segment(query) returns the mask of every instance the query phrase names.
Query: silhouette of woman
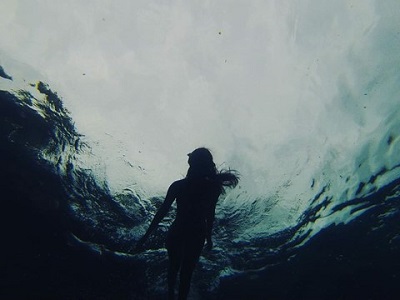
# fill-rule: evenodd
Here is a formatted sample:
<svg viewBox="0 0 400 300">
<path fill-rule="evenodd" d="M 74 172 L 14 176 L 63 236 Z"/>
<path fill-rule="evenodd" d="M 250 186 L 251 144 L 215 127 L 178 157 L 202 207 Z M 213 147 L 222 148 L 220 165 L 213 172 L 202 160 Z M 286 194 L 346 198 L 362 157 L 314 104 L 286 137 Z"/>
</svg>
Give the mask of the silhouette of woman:
<svg viewBox="0 0 400 300">
<path fill-rule="evenodd" d="M 141 249 L 144 243 L 167 213 L 175 199 L 177 203 L 177 210 L 176 217 L 169 230 L 167 237 L 166 246 L 169 258 L 168 277 L 168 295 L 169 299 L 174 299 L 174 293 L 177 276 L 180 270 L 180 279 L 178 299 L 186 299 L 189 292 L 190 284 L 193 271 L 197 263 L 206 240 L 207 240 L 206 248 L 210 251 L 213 245 L 212 238 L 212 229 L 215 216 L 215 209 L 218 198 L 224 191 L 224 187 L 234 187 L 238 184 L 239 178 L 236 171 L 231 170 L 225 171 L 218 171 L 215 166 L 212 155 L 207 148 L 199 148 L 188 154 L 189 158 L 188 161 L 189 167 L 186 178 L 173 182 L 169 188 L 165 199 L 162 205 L 154 217 L 145 235 L 138 241 L 137 248 Z"/>
</svg>

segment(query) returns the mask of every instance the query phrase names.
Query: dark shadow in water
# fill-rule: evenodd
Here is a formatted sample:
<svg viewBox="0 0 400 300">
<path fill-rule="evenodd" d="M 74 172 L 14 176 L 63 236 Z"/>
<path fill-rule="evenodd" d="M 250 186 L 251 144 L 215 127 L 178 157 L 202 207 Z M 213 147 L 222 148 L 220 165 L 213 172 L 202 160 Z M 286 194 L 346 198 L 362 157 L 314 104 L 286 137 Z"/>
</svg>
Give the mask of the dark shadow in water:
<svg viewBox="0 0 400 300">
<path fill-rule="evenodd" d="M 77 225 L 71 222 L 67 207 L 68 198 L 61 180 L 36 154 L 35 149 L 49 140 L 51 133 L 45 120 L 30 110 L 21 108 L 13 95 L 0 90 L 0 163 L 1 167 L 0 180 L 1 191 L 0 234 L 2 240 L 1 255 L 1 263 L 0 298 L 5 299 L 131 299 L 134 292 L 136 298 L 145 297 L 145 288 L 143 280 L 136 280 L 144 277 L 143 268 L 125 261 L 120 261 L 107 256 L 97 256 L 90 252 L 74 247 L 67 242 L 71 228 Z"/>
<path fill-rule="evenodd" d="M 348 224 L 328 227 L 316 235 L 306 244 L 292 253 L 292 258 L 286 254 L 281 257 L 275 257 L 275 263 L 261 271 L 247 273 L 240 275 L 224 278 L 221 282 L 218 299 L 385 299 L 395 299 L 400 292 L 400 258 L 400 198 L 391 196 L 400 194 L 400 180 L 397 180 L 380 190 L 386 192 L 376 194 L 382 204 L 374 207 Z M 265 243 L 265 249 L 270 246 Z"/>
</svg>

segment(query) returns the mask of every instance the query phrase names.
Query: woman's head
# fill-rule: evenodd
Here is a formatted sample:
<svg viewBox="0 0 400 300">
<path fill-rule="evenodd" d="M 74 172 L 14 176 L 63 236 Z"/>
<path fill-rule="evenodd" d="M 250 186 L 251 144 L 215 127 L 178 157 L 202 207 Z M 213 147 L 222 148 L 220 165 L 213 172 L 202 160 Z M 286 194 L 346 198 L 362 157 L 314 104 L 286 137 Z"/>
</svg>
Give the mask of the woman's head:
<svg viewBox="0 0 400 300">
<path fill-rule="evenodd" d="M 198 177 L 208 177 L 216 175 L 216 170 L 212 155 L 210 151 L 206 148 L 202 147 L 196 149 L 192 152 L 188 154 L 188 160 L 189 168 L 187 177 L 191 178 Z"/>
<path fill-rule="evenodd" d="M 238 184 L 239 180 L 239 175 L 236 171 L 231 169 L 218 171 L 213 161 L 213 157 L 211 153 L 207 148 L 202 147 L 196 149 L 192 152 L 188 154 L 189 158 L 188 161 L 189 165 L 189 169 L 187 174 L 187 178 L 192 179 L 203 178 L 207 177 L 214 180 L 216 182 L 218 182 L 221 188 L 221 192 L 224 192 L 224 187 L 234 187 Z"/>
<path fill-rule="evenodd" d="M 206 148 L 202 147 L 196 149 L 192 152 L 188 154 L 188 162 L 190 166 L 208 165 L 213 164 L 213 158 L 211 152 Z"/>
</svg>

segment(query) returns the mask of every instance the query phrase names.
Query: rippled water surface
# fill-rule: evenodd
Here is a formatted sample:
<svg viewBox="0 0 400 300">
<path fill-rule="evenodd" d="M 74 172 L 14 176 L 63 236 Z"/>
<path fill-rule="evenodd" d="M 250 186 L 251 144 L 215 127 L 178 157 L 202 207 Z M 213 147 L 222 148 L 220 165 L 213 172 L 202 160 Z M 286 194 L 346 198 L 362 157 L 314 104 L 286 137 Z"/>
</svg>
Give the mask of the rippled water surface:
<svg viewBox="0 0 400 300">
<path fill-rule="evenodd" d="M 399 5 L 395 0 L 382 3 L 364 1 L 324 3 L 314 1 L 241 6 L 237 2 L 230 8 L 217 5 L 172 3 L 153 7 L 137 3 L 129 7 L 135 14 L 131 19 L 110 4 L 90 10 L 77 3 L 66 12 L 85 29 L 79 35 L 85 41 L 70 50 L 60 51 L 43 43 L 53 31 L 40 25 L 29 26 L 37 13 L 30 14 L 22 2 L 5 1 L 11 15 L 0 22 L 19 24 L 8 33 L 1 29 L 0 67 L 0 143 L 2 196 L 3 278 L 0 294 L 6 298 L 125 299 L 161 299 L 165 296 L 167 255 L 164 246 L 165 235 L 174 213 L 170 213 L 153 235 L 145 252 L 134 253 L 134 243 L 144 232 L 162 201 L 169 182 L 185 176 L 185 153 L 208 142 L 220 167 L 232 166 L 243 175 L 239 186 L 219 199 L 214 231 L 215 248 L 202 256 L 194 276 L 190 298 L 195 299 L 391 299 L 398 293 L 400 234 L 399 216 L 400 148 L 399 72 L 400 60 Z M 127 39 L 115 17 L 117 13 L 132 26 L 132 36 Z M 23 38 L 23 28 L 30 33 L 27 49 L 17 48 L 15 42 Z M 94 69 L 84 51 L 93 51 L 95 44 L 99 67 Z M 133 69 L 128 72 L 120 61 L 111 66 L 117 51 Z M 64 25 L 57 25 L 62 37 L 55 40 L 69 46 Z M 157 16 L 170 27 L 162 29 L 150 21 Z M 57 15 L 60 8 L 52 4 L 42 10 Z M 115 34 L 111 48 L 104 47 L 102 40 Z M 154 64 L 149 62 L 159 54 L 169 62 Z M 98 28 L 111 20 L 115 22 L 111 27 Z M 81 65 L 79 78 L 74 75 L 79 61 Z M 170 13 L 183 18 L 169 19 Z M 146 29 L 147 38 L 138 29 Z"/>
</svg>

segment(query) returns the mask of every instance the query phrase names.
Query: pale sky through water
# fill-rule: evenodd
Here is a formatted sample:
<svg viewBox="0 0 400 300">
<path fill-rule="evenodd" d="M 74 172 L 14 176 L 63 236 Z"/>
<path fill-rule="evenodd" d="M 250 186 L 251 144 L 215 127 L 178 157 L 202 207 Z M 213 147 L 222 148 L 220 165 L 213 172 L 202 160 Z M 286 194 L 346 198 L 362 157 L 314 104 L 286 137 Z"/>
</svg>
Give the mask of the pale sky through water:
<svg viewBox="0 0 400 300">
<path fill-rule="evenodd" d="M 63 99 L 73 118 L 79 131 L 98 143 L 98 152 L 105 157 L 111 184 L 121 187 L 130 180 L 120 167 L 128 162 L 145 170 L 143 178 L 137 180 L 146 188 L 162 191 L 172 181 L 186 173 L 186 154 L 198 146 L 207 146 L 214 152 L 216 162 L 241 170 L 244 186 L 262 194 L 268 188 L 283 181 L 306 166 L 318 167 L 333 147 L 343 159 L 365 132 L 377 125 L 375 113 L 360 115 L 353 104 L 340 100 L 344 92 L 361 93 L 364 70 L 372 70 L 383 58 L 377 58 L 378 49 L 370 46 L 376 43 L 375 27 L 388 8 L 378 11 L 373 1 L 201 1 L 28 1 L 2 0 L 0 12 L 0 50 L 12 58 L 35 69 Z M 395 22 L 392 15 L 387 22 Z"/>
</svg>

